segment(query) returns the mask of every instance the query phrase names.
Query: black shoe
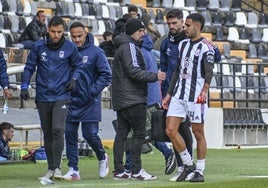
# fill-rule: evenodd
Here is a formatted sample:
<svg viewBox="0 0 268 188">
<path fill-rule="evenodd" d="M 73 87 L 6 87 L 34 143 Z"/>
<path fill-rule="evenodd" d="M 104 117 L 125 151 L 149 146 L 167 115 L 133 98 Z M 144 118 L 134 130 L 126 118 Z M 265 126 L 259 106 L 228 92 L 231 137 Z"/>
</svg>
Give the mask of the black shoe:
<svg viewBox="0 0 268 188">
<path fill-rule="evenodd" d="M 184 170 L 183 171 L 177 179 L 176 181 L 179 182 L 184 181 L 190 173 L 194 171 L 195 169 L 195 164 L 194 164 L 190 166 L 184 165 Z"/>
<path fill-rule="evenodd" d="M 170 174 L 175 170 L 177 165 L 176 158 L 175 154 L 173 152 L 166 160 L 165 175 L 169 175 Z"/>
<path fill-rule="evenodd" d="M 189 182 L 204 182 L 204 176 L 199 173 L 200 172 L 195 172 L 194 177 L 193 175 L 192 179 L 189 180 Z"/>
</svg>

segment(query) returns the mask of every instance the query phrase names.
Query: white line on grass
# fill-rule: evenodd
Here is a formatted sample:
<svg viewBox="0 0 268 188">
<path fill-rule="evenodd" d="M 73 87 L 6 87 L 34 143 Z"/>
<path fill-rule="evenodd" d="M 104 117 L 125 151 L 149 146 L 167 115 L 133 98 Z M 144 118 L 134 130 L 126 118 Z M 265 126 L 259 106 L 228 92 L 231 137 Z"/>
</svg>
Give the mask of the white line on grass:
<svg viewBox="0 0 268 188">
<path fill-rule="evenodd" d="M 38 188 L 44 188 L 44 186 L 50 186 L 54 188 L 59 188 L 76 187 L 85 187 L 91 185 L 89 186 L 103 187 L 103 185 L 99 184 L 88 183 L 84 184 L 79 183 L 77 184 L 66 184 L 56 185 L 57 183 L 53 184 L 43 185 L 40 185 L 40 187 L 35 187 Z M 134 181 L 129 180 L 131 181 L 125 180 L 127 181 L 119 181 L 121 180 L 117 181 L 116 182 L 116 179 L 114 183 L 109 183 L 109 187 L 112 186 L 123 187 L 134 185 L 133 182 Z M 146 181 L 142 181 L 140 182 L 146 183 Z M 152 181 L 147 181 L 147 183 L 151 182 Z M 107 186 L 108 188 L 108 185 Z"/>
<path fill-rule="evenodd" d="M 256 178 L 268 178 L 268 175 L 255 175 L 251 176 L 245 176 L 243 177 Z"/>
</svg>

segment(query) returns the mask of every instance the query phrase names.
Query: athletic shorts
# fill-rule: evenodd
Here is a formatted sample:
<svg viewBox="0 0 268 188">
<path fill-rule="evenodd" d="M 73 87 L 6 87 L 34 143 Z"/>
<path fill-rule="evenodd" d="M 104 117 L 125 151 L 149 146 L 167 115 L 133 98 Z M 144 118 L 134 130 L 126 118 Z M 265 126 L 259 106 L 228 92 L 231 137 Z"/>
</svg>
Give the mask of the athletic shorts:
<svg viewBox="0 0 268 188">
<path fill-rule="evenodd" d="M 205 104 L 201 104 L 193 102 L 184 101 L 180 99 L 173 97 L 171 99 L 167 113 L 167 117 L 169 116 L 185 118 L 188 116 L 190 120 L 191 123 L 204 123 L 204 117 L 208 107 L 206 103 Z"/>
</svg>

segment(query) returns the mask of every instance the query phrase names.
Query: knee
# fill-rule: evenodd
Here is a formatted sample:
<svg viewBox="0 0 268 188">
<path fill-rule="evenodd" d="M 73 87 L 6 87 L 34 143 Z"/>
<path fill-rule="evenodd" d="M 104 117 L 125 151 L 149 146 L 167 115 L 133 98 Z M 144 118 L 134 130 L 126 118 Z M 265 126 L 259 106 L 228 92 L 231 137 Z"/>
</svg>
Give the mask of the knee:
<svg viewBox="0 0 268 188">
<path fill-rule="evenodd" d="M 85 140 L 93 140 L 98 137 L 97 133 L 92 133 L 94 134 L 84 134 L 82 135 Z"/>
<path fill-rule="evenodd" d="M 177 135 L 177 131 L 176 131 L 172 129 L 166 128 L 165 131 L 167 136 L 172 140 L 175 136 L 176 133 Z"/>
<path fill-rule="evenodd" d="M 193 133 L 197 141 L 203 139 L 204 137 L 204 131 L 198 130 L 193 130 Z"/>
<path fill-rule="evenodd" d="M 56 136 L 64 136 L 65 130 L 63 129 L 57 128 L 52 130 L 52 134 Z"/>
</svg>

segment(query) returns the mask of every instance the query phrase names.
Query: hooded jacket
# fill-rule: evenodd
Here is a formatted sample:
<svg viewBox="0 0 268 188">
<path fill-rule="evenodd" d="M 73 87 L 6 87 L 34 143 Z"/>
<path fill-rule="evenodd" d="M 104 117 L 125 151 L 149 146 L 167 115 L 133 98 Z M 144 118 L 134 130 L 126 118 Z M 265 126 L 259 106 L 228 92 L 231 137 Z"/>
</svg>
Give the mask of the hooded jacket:
<svg viewBox="0 0 268 188">
<path fill-rule="evenodd" d="M 153 47 L 153 43 L 152 38 L 148 35 L 144 35 L 143 40 L 142 47 L 141 49 L 146 63 L 146 67 L 147 71 L 157 73 L 158 71 L 157 61 L 152 51 Z M 160 83 L 159 81 L 155 81 L 157 82 L 148 83 L 147 106 L 150 106 L 157 103 L 161 103 L 161 99 Z"/>
<path fill-rule="evenodd" d="M 67 121 L 78 122 L 97 122 L 101 121 L 101 93 L 104 88 L 110 85 L 111 81 L 111 69 L 103 50 L 98 47 L 94 45 L 94 38 L 92 34 L 88 34 L 85 43 L 82 47 L 78 47 L 79 52 L 82 56 L 83 62 L 83 68 L 81 71 L 81 75 L 77 82 L 76 88 L 71 94 L 71 103 L 69 106 L 67 116 Z"/>
<path fill-rule="evenodd" d="M 112 41 L 103 41 L 99 46 L 100 48 L 104 50 L 106 57 L 114 57 L 115 50 L 114 45 Z"/>
<path fill-rule="evenodd" d="M 120 33 L 114 40 L 116 50 L 112 67 L 112 101 L 113 109 L 116 111 L 135 105 L 140 104 L 147 104 L 147 82 L 153 82 L 158 80 L 157 73 L 149 72 L 147 71 L 143 55 L 136 41 L 125 33 Z"/>
</svg>

